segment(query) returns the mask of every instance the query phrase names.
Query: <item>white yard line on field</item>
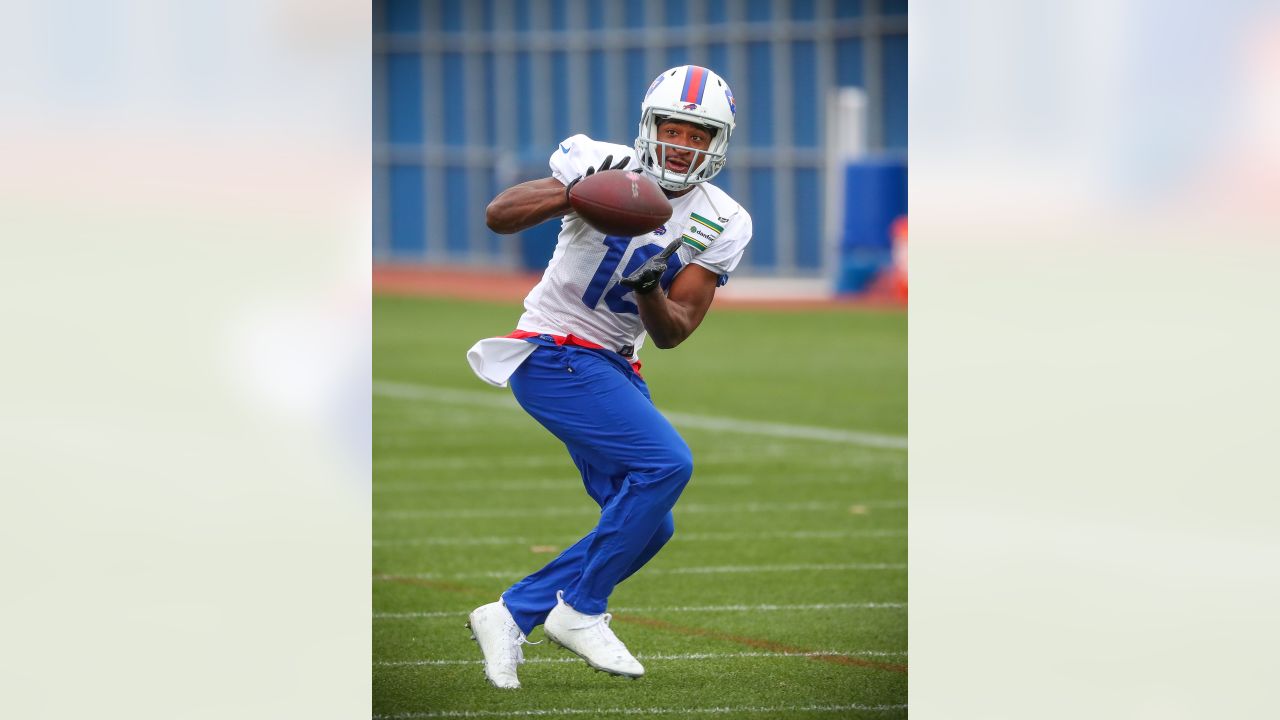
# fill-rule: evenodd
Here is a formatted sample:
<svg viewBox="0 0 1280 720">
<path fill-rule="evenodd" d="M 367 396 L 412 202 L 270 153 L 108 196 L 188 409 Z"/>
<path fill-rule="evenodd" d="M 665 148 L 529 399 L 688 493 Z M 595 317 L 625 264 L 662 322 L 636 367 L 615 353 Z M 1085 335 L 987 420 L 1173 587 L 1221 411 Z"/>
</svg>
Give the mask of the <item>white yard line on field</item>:
<svg viewBox="0 0 1280 720">
<path fill-rule="evenodd" d="M 825 539 L 903 537 L 908 532 L 904 529 L 867 529 L 847 531 L 788 531 L 683 533 L 678 531 L 671 542 L 733 541 L 769 539 Z M 373 541 L 374 547 L 417 545 L 497 545 L 570 544 L 579 540 L 581 536 L 559 536 L 555 538 L 534 538 L 519 536 L 440 536 L 429 537 L 377 540 Z"/>
<path fill-rule="evenodd" d="M 755 445 L 747 445 L 736 449 L 733 453 L 711 452 L 695 454 L 695 479 L 709 467 L 723 465 L 740 466 L 770 461 L 785 462 L 794 468 L 803 468 L 807 471 L 826 469 L 847 473 L 853 468 L 896 466 L 906 463 L 906 456 L 896 454 L 857 458 L 846 455 L 817 455 L 803 452 L 800 446 L 791 445 L 784 451 L 765 451 Z M 433 456 L 376 458 L 372 464 L 375 470 L 406 471 L 468 471 L 481 469 L 491 476 L 498 469 L 526 471 L 532 467 L 562 469 L 566 478 L 576 477 L 576 470 L 567 454 L 560 452 L 554 455 L 537 455 L 466 457 L 443 457 Z M 815 472 L 808 472 L 809 479 L 818 480 Z"/>
<path fill-rule="evenodd" d="M 625 607 L 609 608 L 612 613 L 705 612 L 762 612 L 785 611 L 811 611 L 861 609 L 906 609 L 906 603 L 865 602 L 861 603 L 787 604 L 727 605 L 649 607 Z M 457 611 L 431 611 L 394 613 L 390 612 L 374 613 L 372 618 L 379 620 L 423 619 L 436 618 L 464 618 L 469 614 L 468 609 Z"/>
<path fill-rule="evenodd" d="M 372 394 L 396 399 L 411 400 L 425 400 L 443 403 L 511 409 L 519 409 L 519 405 L 508 390 L 498 393 L 479 390 L 464 390 L 375 379 L 372 383 Z"/>
<path fill-rule="evenodd" d="M 739 565 L 672 568 L 646 568 L 644 576 L 683 574 L 726 574 L 772 572 L 905 570 L 908 566 L 904 563 L 843 563 L 839 564 Z M 503 571 L 499 570 L 462 573 L 383 573 L 372 576 L 374 580 L 391 581 L 406 579 L 431 580 L 450 580 L 488 578 L 519 578 L 527 574 L 528 569 Z"/>
<path fill-rule="evenodd" d="M 907 651 L 869 651 L 833 651 L 787 652 L 756 651 L 733 653 L 700 653 L 657 655 L 636 655 L 637 659 L 647 661 L 666 661 L 711 660 L 741 658 L 797 658 L 820 657 L 907 657 Z M 439 660 L 416 660 L 376 661 L 374 665 L 383 667 L 469 665 L 483 663 L 483 659 L 443 659 Z M 582 662 L 578 657 L 530 657 L 525 659 L 525 663 L 569 663 Z"/>
<path fill-rule="evenodd" d="M 475 537 L 457 536 L 448 537 L 430 537 L 389 540 L 376 540 L 372 542 L 375 547 L 386 546 L 425 545 L 505 545 L 546 544 L 548 542 L 538 542 L 532 538 L 517 536 L 479 536 Z M 567 542 L 576 542 L 579 538 L 563 540 Z"/>
<path fill-rule="evenodd" d="M 500 481 L 485 479 L 458 480 L 450 482 L 440 482 L 435 480 L 391 482 L 385 481 L 373 483 L 372 492 L 382 494 L 412 494 L 416 493 L 435 494 L 442 492 L 466 492 L 489 493 L 497 491 L 552 491 L 582 493 L 583 487 L 580 479 L 566 473 L 555 478 Z M 739 476 L 714 477 L 698 478 L 698 487 L 740 487 L 752 484 L 751 479 Z M 571 467 L 566 457 L 564 465 Z"/>
<path fill-rule="evenodd" d="M 493 710 L 461 711 L 432 711 L 401 713 L 389 715 L 374 714 L 371 720 L 412 720 L 436 718 L 525 717 L 550 717 L 572 715 L 600 716 L 605 715 L 676 715 L 680 716 L 708 714 L 737 716 L 741 714 L 795 712 L 810 712 L 823 713 L 848 711 L 883 712 L 907 709 L 907 704 L 891 705 L 874 705 L 847 704 L 843 705 L 804 705 L 758 706 L 690 707 L 667 708 L 657 707 L 565 708 L 504 711 Z"/>
<path fill-rule="evenodd" d="M 400 470 L 468 470 L 482 468 L 492 471 L 500 469 L 513 469 L 525 471 L 532 467 L 550 467 L 565 468 L 570 471 L 574 471 L 572 463 L 566 454 L 560 453 L 554 456 L 523 455 L 519 456 L 451 457 L 383 458 L 373 461 L 373 469 Z"/>
<path fill-rule="evenodd" d="M 664 412 L 665 416 L 676 426 L 700 429 L 775 437 L 822 441 L 834 443 L 903 450 L 907 449 L 907 439 L 903 437 L 848 430 L 789 424 L 733 419 L 679 412 Z"/>
<path fill-rule="evenodd" d="M 764 707 L 760 706 L 732 706 L 699 708 L 691 707 L 666 708 L 656 707 L 566 708 L 502 711 L 495 710 L 461 711 L 435 711 L 400 713 L 389 715 L 374 714 L 371 720 L 411 720 L 435 718 L 527 717 L 551 717 L 567 715 L 676 715 L 680 716 L 705 714 L 732 715 L 759 713 L 802 712 L 814 712 L 821 713 L 851 711 L 882 712 L 907 709 L 908 705 L 874 705 L 847 704 L 843 705 L 788 705 Z"/>
<path fill-rule="evenodd" d="M 545 491 L 582 492 L 582 483 L 567 476 L 549 479 L 532 479 L 509 481 L 495 481 L 487 479 L 477 479 L 449 482 L 430 480 L 419 482 L 408 481 L 400 482 L 373 482 L 372 491 L 377 494 L 412 494 L 416 493 L 431 494 L 438 494 L 442 492 L 458 492 L 473 491 L 479 493 L 490 493 L 500 491 Z"/>
<path fill-rule="evenodd" d="M 864 529 L 866 530 L 832 531 L 765 531 L 753 533 L 739 532 L 718 532 L 684 533 L 677 531 L 672 541 L 733 541 L 755 539 L 832 539 L 866 537 L 895 537 L 906 536 L 906 529 Z"/>
<path fill-rule="evenodd" d="M 744 420 L 678 412 L 665 412 L 666 417 L 676 426 L 708 430 L 774 437 L 819 441 L 900 450 L 908 449 L 906 437 L 858 431 L 791 424 Z M 519 406 L 509 394 L 497 395 L 490 391 L 472 391 L 387 381 L 374 381 L 371 386 L 374 394 L 403 400 L 422 400 L 442 403 L 515 409 Z"/>
<path fill-rule="evenodd" d="M 904 563 L 844 563 L 842 564 L 799 564 L 777 565 L 737 565 L 649 569 L 646 574 L 706 574 L 776 572 L 867 570 L 905 570 L 908 566 Z"/>
<path fill-rule="evenodd" d="M 852 507 L 866 509 L 901 509 L 907 506 L 906 500 L 883 500 L 881 501 L 821 502 L 814 501 L 791 503 L 754 502 L 730 504 L 691 503 L 677 504 L 674 509 L 677 515 L 715 513 L 720 514 L 795 511 L 847 511 Z M 497 508 L 493 509 L 465 508 L 449 510 L 410 510 L 374 511 L 375 516 L 394 519 L 429 518 L 533 517 L 594 514 L 599 511 L 585 504 L 573 507 L 549 507 L 525 509 L 517 508 Z"/>
</svg>

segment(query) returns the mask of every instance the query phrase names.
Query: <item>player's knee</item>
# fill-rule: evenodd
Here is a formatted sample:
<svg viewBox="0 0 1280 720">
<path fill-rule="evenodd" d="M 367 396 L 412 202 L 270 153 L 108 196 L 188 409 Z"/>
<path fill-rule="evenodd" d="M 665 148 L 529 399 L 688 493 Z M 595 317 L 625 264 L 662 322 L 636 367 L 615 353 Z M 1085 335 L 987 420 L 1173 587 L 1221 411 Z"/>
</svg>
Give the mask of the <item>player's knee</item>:
<svg viewBox="0 0 1280 720">
<path fill-rule="evenodd" d="M 668 477 L 682 485 L 687 484 L 692 476 L 693 472 L 693 458 L 690 450 L 686 444 L 680 443 L 679 447 L 671 448 L 666 464 Z"/>
<path fill-rule="evenodd" d="M 672 516 L 669 512 L 660 526 L 656 530 L 650 542 L 650 546 L 660 548 L 666 544 L 674 535 L 674 521 Z"/>
<path fill-rule="evenodd" d="M 691 478 L 693 470 L 692 453 L 682 441 L 678 447 L 667 447 L 656 453 L 650 453 L 647 457 L 643 469 L 637 469 L 637 475 L 631 479 L 641 486 L 664 492 L 681 492 Z"/>
</svg>

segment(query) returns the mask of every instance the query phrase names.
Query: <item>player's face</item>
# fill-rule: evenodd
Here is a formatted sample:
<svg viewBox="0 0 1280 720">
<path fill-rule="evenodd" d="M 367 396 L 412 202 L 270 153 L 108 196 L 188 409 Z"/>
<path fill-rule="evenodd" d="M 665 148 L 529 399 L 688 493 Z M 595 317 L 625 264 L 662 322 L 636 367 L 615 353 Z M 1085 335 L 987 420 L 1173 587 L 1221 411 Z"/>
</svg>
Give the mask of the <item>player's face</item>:
<svg viewBox="0 0 1280 720">
<path fill-rule="evenodd" d="M 667 120 L 659 123 L 657 129 L 658 141 L 687 149 L 666 148 L 666 167 L 674 172 L 684 173 L 701 161 L 701 154 L 693 151 L 698 150 L 705 150 L 709 147 L 713 134 L 706 129 L 686 122 Z"/>
</svg>

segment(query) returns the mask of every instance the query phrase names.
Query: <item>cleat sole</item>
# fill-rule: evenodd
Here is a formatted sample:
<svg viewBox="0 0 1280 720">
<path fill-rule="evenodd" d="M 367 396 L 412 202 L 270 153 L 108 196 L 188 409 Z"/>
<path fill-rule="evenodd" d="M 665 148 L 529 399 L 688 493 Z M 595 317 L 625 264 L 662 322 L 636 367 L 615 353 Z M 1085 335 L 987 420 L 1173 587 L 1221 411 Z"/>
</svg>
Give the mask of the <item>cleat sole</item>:
<svg viewBox="0 0 1280 720">
<path fill-rule="evenodd" d="M 550 635 L 546 635 L 547 639 L 560 648 L 573 654 L 581 659 L 590 667 L 594 669 L 598 672 L 602 672 L 613 676 L 630 678 L 636 681 L 644 675 L 635 675 L 614 670 L 600 667 L 592 663 L 585 657 L 568 647 L 562 644 Z"/>
</svg>

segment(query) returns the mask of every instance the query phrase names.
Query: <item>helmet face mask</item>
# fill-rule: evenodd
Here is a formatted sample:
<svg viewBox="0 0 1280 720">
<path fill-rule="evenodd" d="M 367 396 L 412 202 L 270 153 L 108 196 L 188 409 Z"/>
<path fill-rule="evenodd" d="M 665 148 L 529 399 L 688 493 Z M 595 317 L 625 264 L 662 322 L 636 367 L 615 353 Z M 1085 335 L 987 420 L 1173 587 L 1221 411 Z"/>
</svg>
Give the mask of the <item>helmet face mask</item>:
<svg viewBox="0 0 1280 720">
<path fill-rule="evenodd" d="M 666 71 L 653 82 L 642 104 L 642 114 L 635 146 L 642 170 L 666 190 L 677 192 L 711 179 L 721 170 L 725 162 L 729 140 L 733 130 L 735 109 L 732 94 L 727 84 L 717 74 L 698 66 L 681 66 Z M 663 142 L 658 136 L 658 126 L 665 121 L 679 121 L 706 128 L 714 134 L 706 150 Z M 667 159 L 674 152 L 693 154 L 689 167 L 681 172 L 667 167 Z"/>
</svg>

